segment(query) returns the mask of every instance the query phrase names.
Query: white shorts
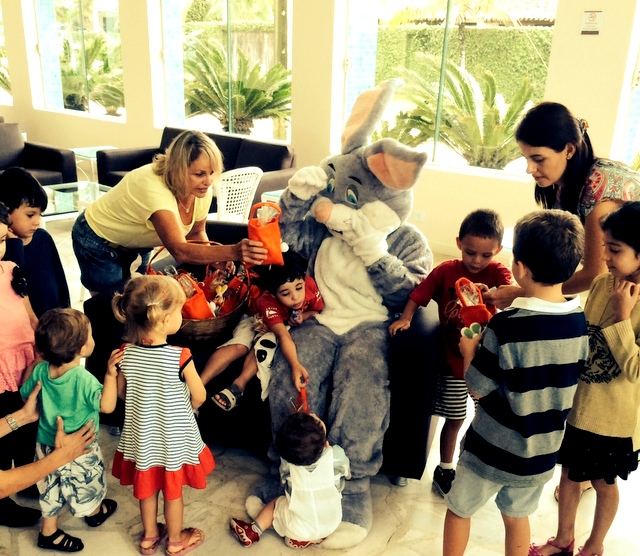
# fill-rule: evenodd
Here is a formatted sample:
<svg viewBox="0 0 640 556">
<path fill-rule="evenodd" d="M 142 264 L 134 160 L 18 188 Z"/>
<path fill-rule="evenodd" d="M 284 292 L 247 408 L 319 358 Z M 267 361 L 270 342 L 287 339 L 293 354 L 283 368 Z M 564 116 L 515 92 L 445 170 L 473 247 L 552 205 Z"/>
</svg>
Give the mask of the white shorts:
<svg viewBox="0 0 640 556">
<path fill-rule="evenodd" d="M 56 517 L 67 503 L 72 515 L 82 517 L 90 515 L 99 507 L 106 495 L 106 475 L 103 457 L 99 446 L 96 441 L 91 447 L 91 452 L 82 455 L 69 463 L 64 465 L 37 483 L 40 494 L 40 506 L 43 518 Z M 36 459 L 40 460 L 53 451 L 52 447 L 37 442 L 36 447 Z"/>
<path fill-rule="evenodd" d="M 244 345 L 249 351 L 252 347 L 256 336 L 256 331 L 254 327 L 255 323 L 255 317 L 244 314 L 234 329 L 231 339 L 217 347 L 218 348 L 231 345 Z"/>
</svg>

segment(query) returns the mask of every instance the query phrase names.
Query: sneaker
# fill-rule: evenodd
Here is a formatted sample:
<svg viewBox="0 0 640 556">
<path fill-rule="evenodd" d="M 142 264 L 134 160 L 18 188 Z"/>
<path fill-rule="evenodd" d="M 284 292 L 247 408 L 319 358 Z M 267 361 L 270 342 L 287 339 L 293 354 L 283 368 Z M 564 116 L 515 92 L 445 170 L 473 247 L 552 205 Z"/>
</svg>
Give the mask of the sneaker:
<svg viewBox="0 0 640 556">
<path fill-rule="evenodd" d="M 317 545 L 323 542 L 324 538 L 316 540 L 308 541 L 301 541 L 295 540 L 289 537 L 285 537 L 284 540 L 286 545 L 291 548 L 298 549 L 304 549 L 310 547 L 308 546 Z"/>
<path fill-rule="evenodd" d="M 438 465 L 434 471 L 433 482 L 433 490 L 443 497 L 449 492 L 456 473 L 454 469 L 444 469 Z"/>
<path fill-rule="evenodd" d="M 260 534 L 253 528 L 252 524 L 239 519 L 231 518 L 229 522 L 229 526 L 231 531 L 241 544 L 246 547 L 250 546 L 260 540 Z"/>
<path fill-rule="evenodd" d="M 107 430 L 110 435 L 116 437 L 117 437 L 121 436 L 122 430 L 122 428 L 117 426 L 107 426 Z"/>
</svg>

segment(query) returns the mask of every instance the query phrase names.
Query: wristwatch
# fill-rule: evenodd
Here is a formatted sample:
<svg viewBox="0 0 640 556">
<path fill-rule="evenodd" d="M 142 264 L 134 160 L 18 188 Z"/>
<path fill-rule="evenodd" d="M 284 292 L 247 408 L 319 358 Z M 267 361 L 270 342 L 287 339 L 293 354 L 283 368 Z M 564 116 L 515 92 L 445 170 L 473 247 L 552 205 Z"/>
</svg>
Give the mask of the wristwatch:
<svg viewBox="0 0 640 556">
<path fill-rule="evenodd" d="M 5 416 L 5 418 L 12 431 L 14 431 L 18 430 L 19 426 L 17 422 L 14 418 L 12 414 L 9 414 Z"/>
</svg>

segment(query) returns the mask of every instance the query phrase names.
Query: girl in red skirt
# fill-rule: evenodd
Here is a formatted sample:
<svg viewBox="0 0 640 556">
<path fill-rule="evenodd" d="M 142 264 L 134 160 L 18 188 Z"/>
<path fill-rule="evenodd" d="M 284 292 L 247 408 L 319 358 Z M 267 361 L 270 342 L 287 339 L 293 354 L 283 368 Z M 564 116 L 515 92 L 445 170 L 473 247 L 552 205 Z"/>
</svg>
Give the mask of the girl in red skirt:
<svg viewBox="0 0 640 556">
<path fill-rule="evenodd" d="M 117 358 L 120 369 L 118 376 L 118 393 L 125 401 L 125 418 L 122 433 L 113 464 L 113 474 L 124 485 L 133 485 L 133 494 L 139 501 L 144 534 L 140 544 L 141 554 L 154 554 L 163 538 L 168 535 L 166 554 L 183 556 L 204 542 L 204 532 L 195 528 L 183 528 L 182 485 L 200 489 L 206 488 L 206 476 L 215 466 L 212 454 L 201 438 L 193 413 L 206 399 L 206 391 L 196 370 L 189 349 L 167 345 L 167 336 L 178 331 L 182 322 L 181 310 L 186 296 L 176 279 L 164 276 L 140 276 L 129 280 L 122 294 L 116 294 L 113 300 L 113 309 L 117 318 L 126 324 L 126 341 Z M 166 525 L 156 523 L 159 491 L 163 492 Z"/>
</svg>

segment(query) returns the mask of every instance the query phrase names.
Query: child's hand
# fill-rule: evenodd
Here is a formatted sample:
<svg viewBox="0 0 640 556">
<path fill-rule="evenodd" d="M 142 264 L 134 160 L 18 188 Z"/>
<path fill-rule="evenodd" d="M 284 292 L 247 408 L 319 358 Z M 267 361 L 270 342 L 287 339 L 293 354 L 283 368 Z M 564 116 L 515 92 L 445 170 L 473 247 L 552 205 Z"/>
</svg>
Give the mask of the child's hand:
<svg viewBox="0 0 640 556">
<path fill-rule="evenodd" d="M 465 363 L 464 365 L 465 369 L 466 369 L 473 359 L 479 347 L 480 342 L 482 337 L 482 332 L 472 338 L 465 336 L 461 336 L 459 343 L 459 348 Z"/>
<path fill-rule="evenodd" d="M 117 348 L 111 352 L 107 365 L 107 375 L 117 377 L 118 373 L 120 370 L 120 365 L 122 361 L 124 356 L 124 352 L 121 348 Z"/>
<path fill-rule="evenodd" d="M 617 323 L 631 318 L 631 313 L 637 302 L 640 294 L 640 284 L 633 283 L 621 278 L 615 277 L 613 288 L 611 295 L 611 304 Z"/>
<path fill-rule="evenodd" d="M 401 318 L 392 323 L 389 327 L 389 332 L 392 337 L 399 331 L 405 331 L 409 329 L 411 325 L 411 321 L 409 319 Z"/>
<path fill-rule="evenodd" d="M 480 291 L 483 296 L 484 296 L 485 293 L 489 291 L 489 287 L 485 284 L 481 283 L 474 283 L 474 284 Z"/>
<path fill-rule="evenodd" d="M 299 392 L 303 386 L 304 388 L 307 384 L 309 379 L 309 375 L 306 369 L 301 365 L 292 368 L 292 378 L 294 385 Z"/>
<path fill-rule="evenodd" d="M 300 323 L 301 325 L 304 320 L 304 318 L 302 313 L 297 311 L 292 311 L 291 315 L 289 318 L 289 324 L 295 326 L 299 325 Z"/>
</svg>

